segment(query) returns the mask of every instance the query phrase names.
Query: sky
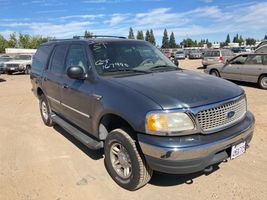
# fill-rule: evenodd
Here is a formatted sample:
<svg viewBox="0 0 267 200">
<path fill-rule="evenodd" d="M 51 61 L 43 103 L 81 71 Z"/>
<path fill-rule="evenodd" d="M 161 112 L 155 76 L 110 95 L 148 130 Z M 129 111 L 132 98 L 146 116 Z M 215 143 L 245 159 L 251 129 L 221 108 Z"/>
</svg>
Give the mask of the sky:
<svg viewBox="0 0 267 200">
<path fill-rule="evenodd" d="M 4 37 L 8 38 L 10 33 L 15 32 L 20 33 L 27 33 L 31 35 L 37 35 L 50 36 L 58 38 L 70 38 L 74 35 L 83 35 L 85 30 L 98 34 L 122 36 L 128 36 L 129 26 L 134 29 L 135 35 L 138 30 L 142 30 L 145 34 L 146 29 L 153 29 L 158 45 L 161 41 L 165 27 L 169 33 L 174 32 L 177 42 L 181 41 L 185 38 L 189 37 L 195 40 L 208 39 L 213 42 L 224 41 L 228 32 L 232 39 L 237 33 L 242 35 L 244 38 L 251 37 L 258 39 L 262 39 L 267 32 L 267 1 L 257 0 L 174 0 L 67 0 L 63 1 L 55 0 L 0 0 L 0 32 Z"/>
</svg>

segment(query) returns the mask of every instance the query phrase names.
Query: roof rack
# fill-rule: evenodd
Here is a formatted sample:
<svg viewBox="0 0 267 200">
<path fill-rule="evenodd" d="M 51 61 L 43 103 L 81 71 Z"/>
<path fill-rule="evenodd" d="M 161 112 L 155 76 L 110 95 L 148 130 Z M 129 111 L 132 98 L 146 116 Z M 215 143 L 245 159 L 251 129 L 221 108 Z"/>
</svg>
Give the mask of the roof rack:
<svg viewBox="0 0 267 200">
<path fill-rule="evenodd" d="M 115 38 L 122 39 L 126 39 L 126 37 L 120 36 L 116 36 L 102 35 L 93 35 L 89 36 L 73 36 L 73 39 L 82 39 L 97 38 Z"/>
</svg>

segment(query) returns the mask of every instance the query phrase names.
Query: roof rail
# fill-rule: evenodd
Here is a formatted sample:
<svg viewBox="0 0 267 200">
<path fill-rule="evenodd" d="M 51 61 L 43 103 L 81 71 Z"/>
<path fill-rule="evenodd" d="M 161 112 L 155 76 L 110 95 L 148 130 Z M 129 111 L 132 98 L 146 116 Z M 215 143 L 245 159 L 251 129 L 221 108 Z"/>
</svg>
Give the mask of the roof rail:
<svg viewBox="0 0 267 200">
<path fill-rule="evenodd" d="M 97 38 L 115 38 L 122 39 L 126 39 L 126 37 L 120 36 L 116 36 L 102 35 L 93 35 L 89 36 L 73 36 L 73 39 L 82 39 Z"/>
</svg>

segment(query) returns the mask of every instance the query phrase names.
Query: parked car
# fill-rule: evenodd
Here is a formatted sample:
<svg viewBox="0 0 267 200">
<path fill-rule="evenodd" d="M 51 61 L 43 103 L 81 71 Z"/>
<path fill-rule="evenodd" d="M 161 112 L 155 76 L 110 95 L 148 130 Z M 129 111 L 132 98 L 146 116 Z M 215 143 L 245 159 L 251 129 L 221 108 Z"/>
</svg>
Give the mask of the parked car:
<svg viewBox="0 0 267 200">
<path fill-rule="evenodd" d="M 235 56 L 233 52 L 231 50 L 227 49 L 212 49 L 214 50 L 209 50 L 204 53 L 204 56 L 202 62 L 203 67 L 205 68 L 209 65 L 220 63 L 224 63 L 224 62 L 229 60 L 233 58 Z"/>
<path fill-rule="evenodd" d="M 5 73 L 6 69 L 5 71 L 5 63 L 11 60 L 12 58 L 8 56 L 1 56 L 0 59 L 0 74 L 3 73 Z"/>
<path fill-rule="evenodd" d="M 267 40 L 264 40 L 260 42 L 255 48 L 256 50 L 263 46 L 267 45 Z"/>
<path fill-rule="evenodd" d="M 241 47 L 234 47 L 230 49 L 232 50 L 232 52 L 237 54 L 238 53 L 242 53 L 246 52 L 246 49 Z"/>
<path fill-rule="evenodd" d="M 202 52 L 198 50 L 191 50 L 189 53 L 189 59 L 201 59 L 202 57 Z"/>
<path fill-rule="evenodd" d="M 5 70 L 8 75 L 10 75 L 15 72 L 24 72 L 25 74 L 29 74 L 31 69 L 32 61 L 32 55 L 30 54 L 17 54 L 12 60 L 7 62 L 4 64 Z"/>
<path fill-rule="evenodd" d="M 215 77 L 178 68 L 155 47 L 146 41 L 122 39 L 100 38 L 93 38 L 85 40 L 77 39 L 51 41 L 47 43 L 40 45 L 33 60 L 31 75 L 32 90 L 39 100 L 40 111 L 43 122 L 48 126 L 59 125 L 92 150 L 104 148 L 104 162 L 109 174 L 118 185 L 129 190 L 135 190 L 145 185 L 150 179 L 154 171 L 176 174 L 184 174 L 207 170 L 211 170 L 213 165 L 217 164 L 230 157 L 234 159 L 244 153 L 253 135 L 254 123 L 254 117 L 247 109 L 246 96 L 243 89 L 231 82 Z"/>
<path fill-rule="evenodd" d="M 267 53 L 267 45 L 262 45 L 264 46 L 261 46 L 255 50 L 255 53 Z"/>
<path fill-rule="evenodd" d="M 267 54 L 243 54 L 235 57 L 231 60 L 230 61 L 223 64 L 211 65 L 207 67 L 204 71 L 205 71 L 205 73 L 228 79 L 249 82 L 258 83 L 261 88 L 266 89 L 267 89 Z"/>
<path fill-rule="evenodd" d="M 185 59 L 185 55 L 184 51 L 178 51 L 176 52 L 174 57 L 177 59 Z"/>
</svg>

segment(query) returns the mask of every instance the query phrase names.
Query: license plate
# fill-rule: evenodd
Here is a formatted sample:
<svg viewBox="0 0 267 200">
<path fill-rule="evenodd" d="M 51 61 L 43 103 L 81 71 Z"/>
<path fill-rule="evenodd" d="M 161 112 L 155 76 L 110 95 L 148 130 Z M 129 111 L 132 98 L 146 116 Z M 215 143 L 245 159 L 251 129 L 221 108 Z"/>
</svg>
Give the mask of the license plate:
<svg viewBox="0 0 267 200">
<path fill-rule="evenodd" d="M 242 143 L 232 146 L 231 153 L 231 159 L 234 159 L 239 156 L 243 154 L 244 152 L 245 154 L 246 146 L 246 142 L 242 142 Z"/>
<path fill-rule="evenodd" d="M 13 67 L 11 67 L 10 70 L 15 70 L 15 68 Z"/>
</svg>

